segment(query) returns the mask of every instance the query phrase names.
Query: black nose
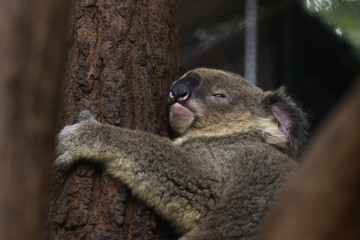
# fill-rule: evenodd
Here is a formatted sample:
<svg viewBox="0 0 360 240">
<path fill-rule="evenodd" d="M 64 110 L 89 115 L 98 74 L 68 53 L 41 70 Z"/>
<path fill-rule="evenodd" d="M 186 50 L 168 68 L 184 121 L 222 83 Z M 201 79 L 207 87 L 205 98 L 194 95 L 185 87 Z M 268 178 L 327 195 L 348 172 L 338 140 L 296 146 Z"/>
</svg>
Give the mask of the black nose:
<svg viewBox="0 0 360 240">
<path fill-rule="evenodd" d="M 195 88 L 199 85 L 200 82 L 198 78 L 194 76 L 186 76 L 174 84 L 170 91 L 169 96 L 171 102 L 173 103 L 178 102 L 182 103 L 187 101 L 190 97 Z"/>
<path fill-rule="evenodd" d="M 174 103 L 175 102 L 185 102 L 190 97 L 191 91 L 190 86 L 189 88 L 188 84 L 178 84 L 178 83 L 174 85 L 169 94 L 170 101 Z"/>
</svg>

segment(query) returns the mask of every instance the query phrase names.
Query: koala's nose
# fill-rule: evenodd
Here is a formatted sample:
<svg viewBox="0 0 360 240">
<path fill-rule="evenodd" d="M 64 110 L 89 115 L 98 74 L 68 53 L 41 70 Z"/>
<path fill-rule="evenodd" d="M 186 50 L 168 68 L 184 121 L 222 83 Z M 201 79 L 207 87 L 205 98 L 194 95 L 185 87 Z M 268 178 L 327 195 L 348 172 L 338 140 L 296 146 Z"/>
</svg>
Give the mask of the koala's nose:
<svg viewBox="0 0 360 240">
<path fill-rule="evenodd" d="M 188 76 L 179 80 L 171 89 L 169 94 L 169 98 L 172 103 L 178 102 L 181 103 L 186 102 L 189 98 L 194 90 L 199 84 L 199 82 L 198 78 L 192 76 Z"/>
<path fill-rule="evenodd" d="M 183 102 L 187 101 L 191 93 L 191 91 L 189 87 L 185 84 L 176 84 L 171 90 L 169 94 L 170 101 L 174 103 L 177 102 Z"/>
</svg>

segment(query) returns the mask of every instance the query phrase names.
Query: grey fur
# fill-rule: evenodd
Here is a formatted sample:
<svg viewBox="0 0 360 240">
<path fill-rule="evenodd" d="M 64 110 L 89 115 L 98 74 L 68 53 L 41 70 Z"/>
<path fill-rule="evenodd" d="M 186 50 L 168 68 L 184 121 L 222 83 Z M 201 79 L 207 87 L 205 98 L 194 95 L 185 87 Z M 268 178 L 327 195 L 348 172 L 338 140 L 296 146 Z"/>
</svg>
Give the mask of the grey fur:
<svg viewBox="0 0 360 240">
<path fill-rule="evenodd" d="M 66 127 L 58 135 L 55 166 L 62 171 L 68 168 L 72 162 L 82 159 L 104 163 L 108 173 L 125 184 L 141 199 L 165 219 L 171 222 L 181 236 L 181 240 L 200 239 L 254 239 L 259 231 L 260 223 L 266 215 L 276 193 L 286 180 L 290 172 L 297 166 L 291 157 L 296 155 L 305 139 L 307 126 L 304 114 L 282 90 L 274 92 L 265 92 L 249 83 L 238 75 L 222 71 L 202 68 L 190 71 L 173 85 L 171 96 L 170 123 L 175 137 L 173 141 L 145 132 L 129 130 L 99 123 L 92 119 L 87 111 L 80 113 L 85 121 Z M 291 135 L 283 134 L 278 128 L 288 119 L 286 129 Z M 272 110 L 272 106 L 279 107 L 286 116 L 279 116 Z"/>
</svg>

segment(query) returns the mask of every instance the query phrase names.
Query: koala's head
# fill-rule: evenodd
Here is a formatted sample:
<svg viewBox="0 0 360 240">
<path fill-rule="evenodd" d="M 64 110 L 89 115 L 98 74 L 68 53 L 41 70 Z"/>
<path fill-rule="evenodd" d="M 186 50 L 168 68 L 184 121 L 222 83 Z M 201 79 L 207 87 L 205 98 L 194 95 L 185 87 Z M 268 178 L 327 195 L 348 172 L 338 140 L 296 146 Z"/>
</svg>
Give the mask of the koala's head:
<svg viewBox="0 0 360 240">
<path fill-rule="evenodd" d="M 178 137 L 194 134 L 213 135 L 227 135 L 239 133 L 255 133 L 263 136 L 265 141 L 283 148 L 291 155 L 295 156 L 305 139 L 308 126 L 305 115 L 285 93 L 283 89 L 272 92 L 265 92 L 250 83 L 239 75 L 219 70 L 200 68 L 188 72 L 178 80 L 174 82 L 169 93 L 170 111 L 170 126 L 174 135 Z"/>
</svg>

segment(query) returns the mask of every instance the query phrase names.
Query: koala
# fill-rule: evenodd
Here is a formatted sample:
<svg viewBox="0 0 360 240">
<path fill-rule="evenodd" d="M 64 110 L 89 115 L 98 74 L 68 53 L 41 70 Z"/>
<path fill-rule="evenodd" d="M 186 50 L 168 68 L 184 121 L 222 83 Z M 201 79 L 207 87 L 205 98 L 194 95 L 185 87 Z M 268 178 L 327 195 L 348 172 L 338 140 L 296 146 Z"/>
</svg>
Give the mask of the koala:
<svg viewBox="0 0 360 240">
<path fill-rule="evenodd" d="M 284 89 L 266 92 L 250 84 L 239 75 L 219 70 L 200 68 L 188 72 L 172 84 L 169 96 L 169 122 L 173 138 L 171 139 L 140 131 L 126 129 L 99 123 L 86 111 L 81 112 L 75 124 L 65 127 L 57 137 L 55 167 L 60 171 L 66 171 L 75 161 L 86 160 L 103 164 L 106 172 L 116 179 L 127 185 L 133 194 L 143 201 L 157 213 L 172 224 L 182 240 L 198 239 L 254 239 L 261 229 L 261 223 L 270 209 L 276 194 L 297 165 L 295 160 L 306 138 L 308 128 L 305 114 L 285 93 Z"/>
</svg>

